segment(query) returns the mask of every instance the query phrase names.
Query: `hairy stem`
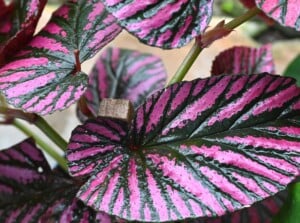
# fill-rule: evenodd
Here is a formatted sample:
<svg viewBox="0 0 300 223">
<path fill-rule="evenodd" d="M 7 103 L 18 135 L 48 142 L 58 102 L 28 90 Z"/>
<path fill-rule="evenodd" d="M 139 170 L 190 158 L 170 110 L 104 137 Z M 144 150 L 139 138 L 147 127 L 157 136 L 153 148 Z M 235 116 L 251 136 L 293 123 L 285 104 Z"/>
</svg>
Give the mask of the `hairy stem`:
<svg viewBox="0 0 300 223">
<path fill-rule="evenodd" d="M 33 138 L 37 144 L 41 147 L 41 149 L 51 156 L 52 158 L 56 160 L 59 166 L 67 173 L 68 173 L 68 171 L 67 162 L 65 158 L 60 155 L 52 148 L 46 143 L 37 135 L 33 132 L 31 131 L 24 125 L 19 121 L 14 119 L 12 124 L 26 135 Z"/>
<path fill-rule="evenodd" d="M 193 64 L 203 49 L 199 43 L 196 40 L 193 46 L 188 54 L 182 63 L 177 71 L 168 84 L 169 85 L 182 81 Z M 254 7 L 246 12 L 246 13 L 234 19 L 228 23 L 224 25 L 225 30 L 226 29 L 233 29 L 239 26 L 253 17 L 261 11 L 256 7 Z"/>
</svg>

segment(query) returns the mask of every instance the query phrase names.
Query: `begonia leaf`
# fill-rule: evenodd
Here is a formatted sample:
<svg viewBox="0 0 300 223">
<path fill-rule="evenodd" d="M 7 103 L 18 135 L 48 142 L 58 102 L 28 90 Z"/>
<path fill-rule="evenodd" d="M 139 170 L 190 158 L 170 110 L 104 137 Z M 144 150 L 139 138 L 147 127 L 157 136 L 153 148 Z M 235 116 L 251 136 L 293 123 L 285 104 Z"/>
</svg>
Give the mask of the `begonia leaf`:
<svg viewBox="0 0 300 223">
<path fill-rule="evenodd" d="M 94 55 L 100 49 L 114 38 L 122 30 L 115 22 L 115 18 L 106 12 L 103 4 L 99 1 L 91 1 L 79 0 L 77 1 L 69 1 L 57 10 L 50 21 L 44 29 L 16 56 L 12 62 L 4 66 L 0 71 L 0 89 L 4 94 L 9 103 L 28 112 L 33 112 L 41 114 L 47 114 L 55 111 L 64 109 L 76 101 L 84 92 L 89 78 L 81 71 L 80 64 Z"/>
<path fill-rule="evenodd" d="M 91 176 L 76 195 L 86 204 L 97 210 L 129 220 L 146 221 L 171 221 L 204 217 L 216 217 L 245 208 L 282 190 L 299 174 L 300 160 L 300 123 L 296 118 L 300 111 L 300 90 L 293 79 L 264 73 L 257 75 L 234 75 L 214 76 L 210 78 L 178 83 L 156 93 L 137 109 L 136 114 L 129 126 L 123 122 L 105 118 L 91 119 L 73 131 L 68 148 L 67 157 L 71 174 L 75 176 Z"/>
<path fill-rule="evenodd" d="M 287 195 L 287 190 L 285 190 L 281 192 L 260 202 L 255 203 L 255 204 L 248 208 L 245 208 L 241 210 L 231 213 L 228 214 L 224 216 L 216 218 L 208 218 L 191 221 L 191 223 L 271 223 L 272 219 L 280 210 L 286 199 Z"/>
<path fill-rule="evenodd" d="M 30 41 L 33 35 L 38 21 L 40 17 L 45 5 L 48 0 L 25 0 L 23 1 L 14 1 L 10 4 L 6 6 L 3 1 L 0 5 L 1 10 L 0 15 L 0 65 L 2 65 L 25 44 Z"/>
<path fill-rule="evenodd" d="M 281 25 L 290 27 L 295 29 L 299 31 L 300 29 L 300 10 L 299 6 L 300 4 L 300 0 L 255 0 L 256 2 L 257 7 L 259 8 L 267 15 L 281 24 Z"/>
<path fill-rule="evenodd" d="M 271 73 L 275 73 L 275 67 L 272 55 L 271 49 L 271 45 L 265 45 L 260 48 L 242 47 L 233 47 L 222 52 L 217 56 L 213 62 L 211 73 L 212 75 L 227 74 L 257 74 L 265 72 Z"/>
<path fill-rule="evenodd" d="M 209 24 L 212 14 L 212 10 L 213 0 L 189 0 L 191 1 L 183 0 L 178 1 L 168 0 L 163 0 L 159 1 L 155 0 L 142 1 L 122 0 L 114 1 L 108 0 L 104 0 L 107 10 L 113 14 L 118 20 L 119 24 L 146 44 L 163 48 L 177 48 L 187 44 L 194 38 L 203 32 Z"/>
<path fill-rule="evenodd" d="M 164 87 L 167 76 L 164 66 L 161 59 L 153 55 L 130 50 L 115 48 L 108 48 L 101 56 L 95 65 L 89 77 L 89 84 L 87 90 L 84 95 L 85 100 L 89 109 L 95 117 L 97 116 L 101 100 L 105 98 L 126 99 L 131 101 L 136 109 L 146 98 L 156 91 Z M 84 114 L 80 115 L 82 121 L 85 119 Z M 79 107 L 78 114 L 82 113 L 81 112 Z"/>
<path fill-rule="evenodd" d="M 89 222 L 93 223 L 98 222 L 110 222 L 110 216 L 93 210 L 87 207 L 79 200 L 75 197 L 78 186 L 68 177 L 58 176 L 57 173 L 52 173 L 48 165 L 46 160 L 40 150 L 34 145 L 33 140 L 29 139 L 6 150 L 0 152 L 0 222 L 5 223 L 13 222 L 16 223 L 20 222 L 24 223 L 35 222 L 56 222 L 60 223 L 73 222 Z"/>
</svg>

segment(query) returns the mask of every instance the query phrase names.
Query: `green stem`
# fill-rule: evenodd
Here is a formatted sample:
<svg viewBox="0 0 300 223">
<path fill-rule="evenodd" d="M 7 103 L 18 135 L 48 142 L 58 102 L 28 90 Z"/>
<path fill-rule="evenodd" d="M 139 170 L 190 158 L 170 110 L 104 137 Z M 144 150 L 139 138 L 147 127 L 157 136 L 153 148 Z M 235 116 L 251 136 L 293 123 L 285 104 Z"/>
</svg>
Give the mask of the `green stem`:
<svg viewBox="0 0 300 223">
<path fill-rule="evenodd" d="M 33 138 L 38 145 L 48 154 L 54 159 L 55 159 L 60 167 L 67 173 L 68 173 L 68 171 L 67 162 L 65 158 L 60 155 L 52 148 L 46 143 L 37 135 L 33 132 L 31 131 L 24 125 L 19 121 L 15 119 L 12 124 L 26 135 Z"/>
<path fill-rule="evenodd" d="M 32 113 L 27 113 L 20 110 L 12 109 L 5 106 L 0 106 L 0 114 L 4 114 L 8 117 L 22 119 L 30 123 L 35 125 L 49 138 L 60 148 L 64 151 L 66 151 L 67 146 L 67 142 L 47 123 L 47 121 L 40 116 L 36 114 Z"/>
<path fill-rule="evenodd" d="M 41 117 L 42 116 L 37 116 L 37 117 L 34 123 L 45 135 L 49 138 L 60 148 L 64 151 L 66 151 L 67 146 L 67 142 L 49 125 L 46 120 Z"/>
<path fill-rule="evenodd" d="M 169 85 L 182 81 L 185 76 L 199 55 L 203 49 L 195 40 L 195 43 L 182 63 L 179 67 L 177 71 L 168 84 Z M 261 11 L 256 7 L 254 7 L 246 12 L 246 13 L 234 19 L 228 23 L 224 25 L 224 28 L 229 29 L 233 29 L 239 26 L 253 17 Z"/>
</svg>

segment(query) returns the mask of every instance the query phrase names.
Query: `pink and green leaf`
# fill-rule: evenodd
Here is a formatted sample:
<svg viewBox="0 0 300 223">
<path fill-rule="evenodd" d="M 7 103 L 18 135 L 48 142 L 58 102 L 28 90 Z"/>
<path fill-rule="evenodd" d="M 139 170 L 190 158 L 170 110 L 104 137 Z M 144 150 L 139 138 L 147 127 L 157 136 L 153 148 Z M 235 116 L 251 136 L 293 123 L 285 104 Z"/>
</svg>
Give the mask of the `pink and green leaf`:
<svg viewBox="0 0 300 223">
<path fill-rule="evenodd" d="M 128 220 L 147 221 L 172 221 L 205 217 L 216 217 L 245 208 L 282 190 L 299 175 L 300 137 L 300 124 L 296 117 L 300 111 L 300 89 L 296 87 L 293 79 L 267 74 L 252 75 L 226 75 L 175 84 L 154 94 L 142 105 L 138 108 L 130 126 L 123 122 L 105 118 L 90 120 L 73 131 L 68 148 L 67 156 L 71 175 L 79 177 L 91 176 L 76 194 L 83 202 L 97 210 Z"/>
<path fill-rule="evenodd" d="M 33 35 L 38 21 L 40 17 L 45 5 L 47 1 L 45 0 L 26 0 L 24 1 L 14 1 L 9 5 L 6 6 L 3 1 L 0 5 L 1 9 L 0 16 L 1 19 L 0 24 L 0 65 L 2 65 L 7 61 L 21 48 L 30 41 Z"/>
<path fill-rule="evenodd" d="M 134 35 L 141 41 L 146 44 L 163 48 L 177 48 L 185 45 L 205 30 L 209 23 L 212 15 L 212 10 L 213 0 L 192 0 L 188 1 L 186 0 L 176 1 L 168 0 L 156 1 L 158 0 L 144 1 L 118 0 L 119 1 L 108 0 L 104 0 L 107 10 L 113 14 L 118 20 L 119 24 L 125 28 Z"/>
<path fill-rule="evenodd" d="M 190 223 L 271 223 L 273 218 L 279 211 L 287 197 L 287 190 L 285 190 L 273 196 L 255 204 L 248 208 L 245 208 L 241 210 L 231 213 L 221 217 L 215 218 L 206 218 L 193 221 Z"/>
<path fill-rule="evenodd" d="M 270 73 L 275 73 L 275 67 L 272 55 L 271 49 L 271 45 L 265 45 L 260 48 L 242 47 L 233 47 L 222 52 L 217 56 L 213 62 L 211 73 L 212 75 L 229 74 L 257 74 L 265 72 Z"/>
<path fill-rule="evenodd" d="M 115 48 L 108 48 L 101 56 L 95 65 L 89 77 L 89 84 L 87 90 L 83 96 L 89 109 L 95 117 L 97 116 L 101 100 L 105 98 L 126 99 L 131 101 L 135 107 L 139 106 L 146 98 L 156 91 L 164 87 L 166 81 L 167 75 L 162 62 L 161 59 L 153 55 L 142 53 L 137 51 Z M 84 120 L 84 114 L 78 116 Z M 81 113 L 80 107 L 77 114 Z"/>
<path fill-rule="evenodd" d="M 295 29 L 299 31 L 300 29 L 300 10 L 299 6 L 300 4 L 300 0 L 255 0 L 256 2 L 257 7 L 259 8 L 267 15 L 281 24 L 281 25 L 290 27 Z"/>
<path fill-rule="evenodd" d="M 0 69 L 0 88 L 9 103 L 28 112 L 40 113 L 44 115 L 55 111 L 64 109 L 74 103 L 81 97 L 88 83 L 88 76 L 81 71 L 80 64 L 90 58 L 119 33 L 121 29 L 115 22 L 115 18 L 107 13 L 103 5 L 100 1 L 87 1 L 80 0 L 76 1 L 70 1 L 59 8 L 54 14 L 51 20 L 41 32 L 24 48 L 17 55 L 14 60 Z"/>
<path fill-rule="evenodd" d="M 75 197 L 78 186 L 69 177 L 65 176 L 58 172 L 52 172 L 45 159 L 41 151 L 34 145 L 33 140 L 29 139 L 6 150 L 0 152 L 0 221 L 3 223 L 15 222 L 16 223 L 20 222 L 24 223 L 35 222 L 56 222 L 60 223 L 71 222 L 110 222 L 110 217 L 102 213 L 98 213 L 87 207 Z"/>
</svg>

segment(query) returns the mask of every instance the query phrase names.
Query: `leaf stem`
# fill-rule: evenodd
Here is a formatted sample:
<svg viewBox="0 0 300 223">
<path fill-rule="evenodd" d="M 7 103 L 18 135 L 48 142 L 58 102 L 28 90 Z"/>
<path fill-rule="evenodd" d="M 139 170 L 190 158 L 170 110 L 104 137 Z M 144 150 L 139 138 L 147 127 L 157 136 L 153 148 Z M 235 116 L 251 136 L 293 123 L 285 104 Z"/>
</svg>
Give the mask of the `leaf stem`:
<svg viewBox="0 0 300 223">
<path fill-rule="evenodd" d="M 66 151 L 67 146 L 67 142 L 47 123 L 47 121 L 40 116 L 36 114 L 32 113 L 27 113 L 20 110 L 9 108 L 4 106 L 0 106 L 0 114 L 4 114 L 8 119 L 14 118 L 18 118 L 26 121 L 37 126 L 45 135 L 49 138 L 60 148 L 64 151 Z"/>
<path fill-rule="evenodd" d="M 38 115 L 34 123 L 38 128 L 60 148 L 64 151 L 66 151 L 67 145 L 68 143 L 52 128 L 45 119 Z"/>
<path fill-rule="evenodd" d="M 76 72 L 75 73 L 82 71 L 81 70 L 81 65 L 79 57 L 79 51 L 78 49 L 74 50 L 75 62 L 75 65 L 76 63 L 75 68 Z"/>
<path fill-rule="evenodd" d="M 196 40 L 193 46 L 182 63 L 179 67 L 177 71 L 168 84 L 169 85 L 182 81 L 189 70 L 203 49 L 199 44 L 198 44 Z M 228 23 L 224 25 L 224 28 L 229 29 L 233 29 L 239 26 L 253 17 L 261 11 L 256 7 L 254 7 L 246 12 L 246 13 L 234 19 Z"/>
<path fill-rule="evenodd" d="M 60 155 L 52 148 L 46 143 L 37 135 L 33 132 L 31 131 L 24 125 L 19 121 L 15 119 L 14 119 L 12 123 L 12 124 L 26 135 L 33 138 L 38 145 L 48 154 L 57 161 L 58 164 L 67 174 L 68 172 L 67 162 L 65 158 Z"/>
</svg>

